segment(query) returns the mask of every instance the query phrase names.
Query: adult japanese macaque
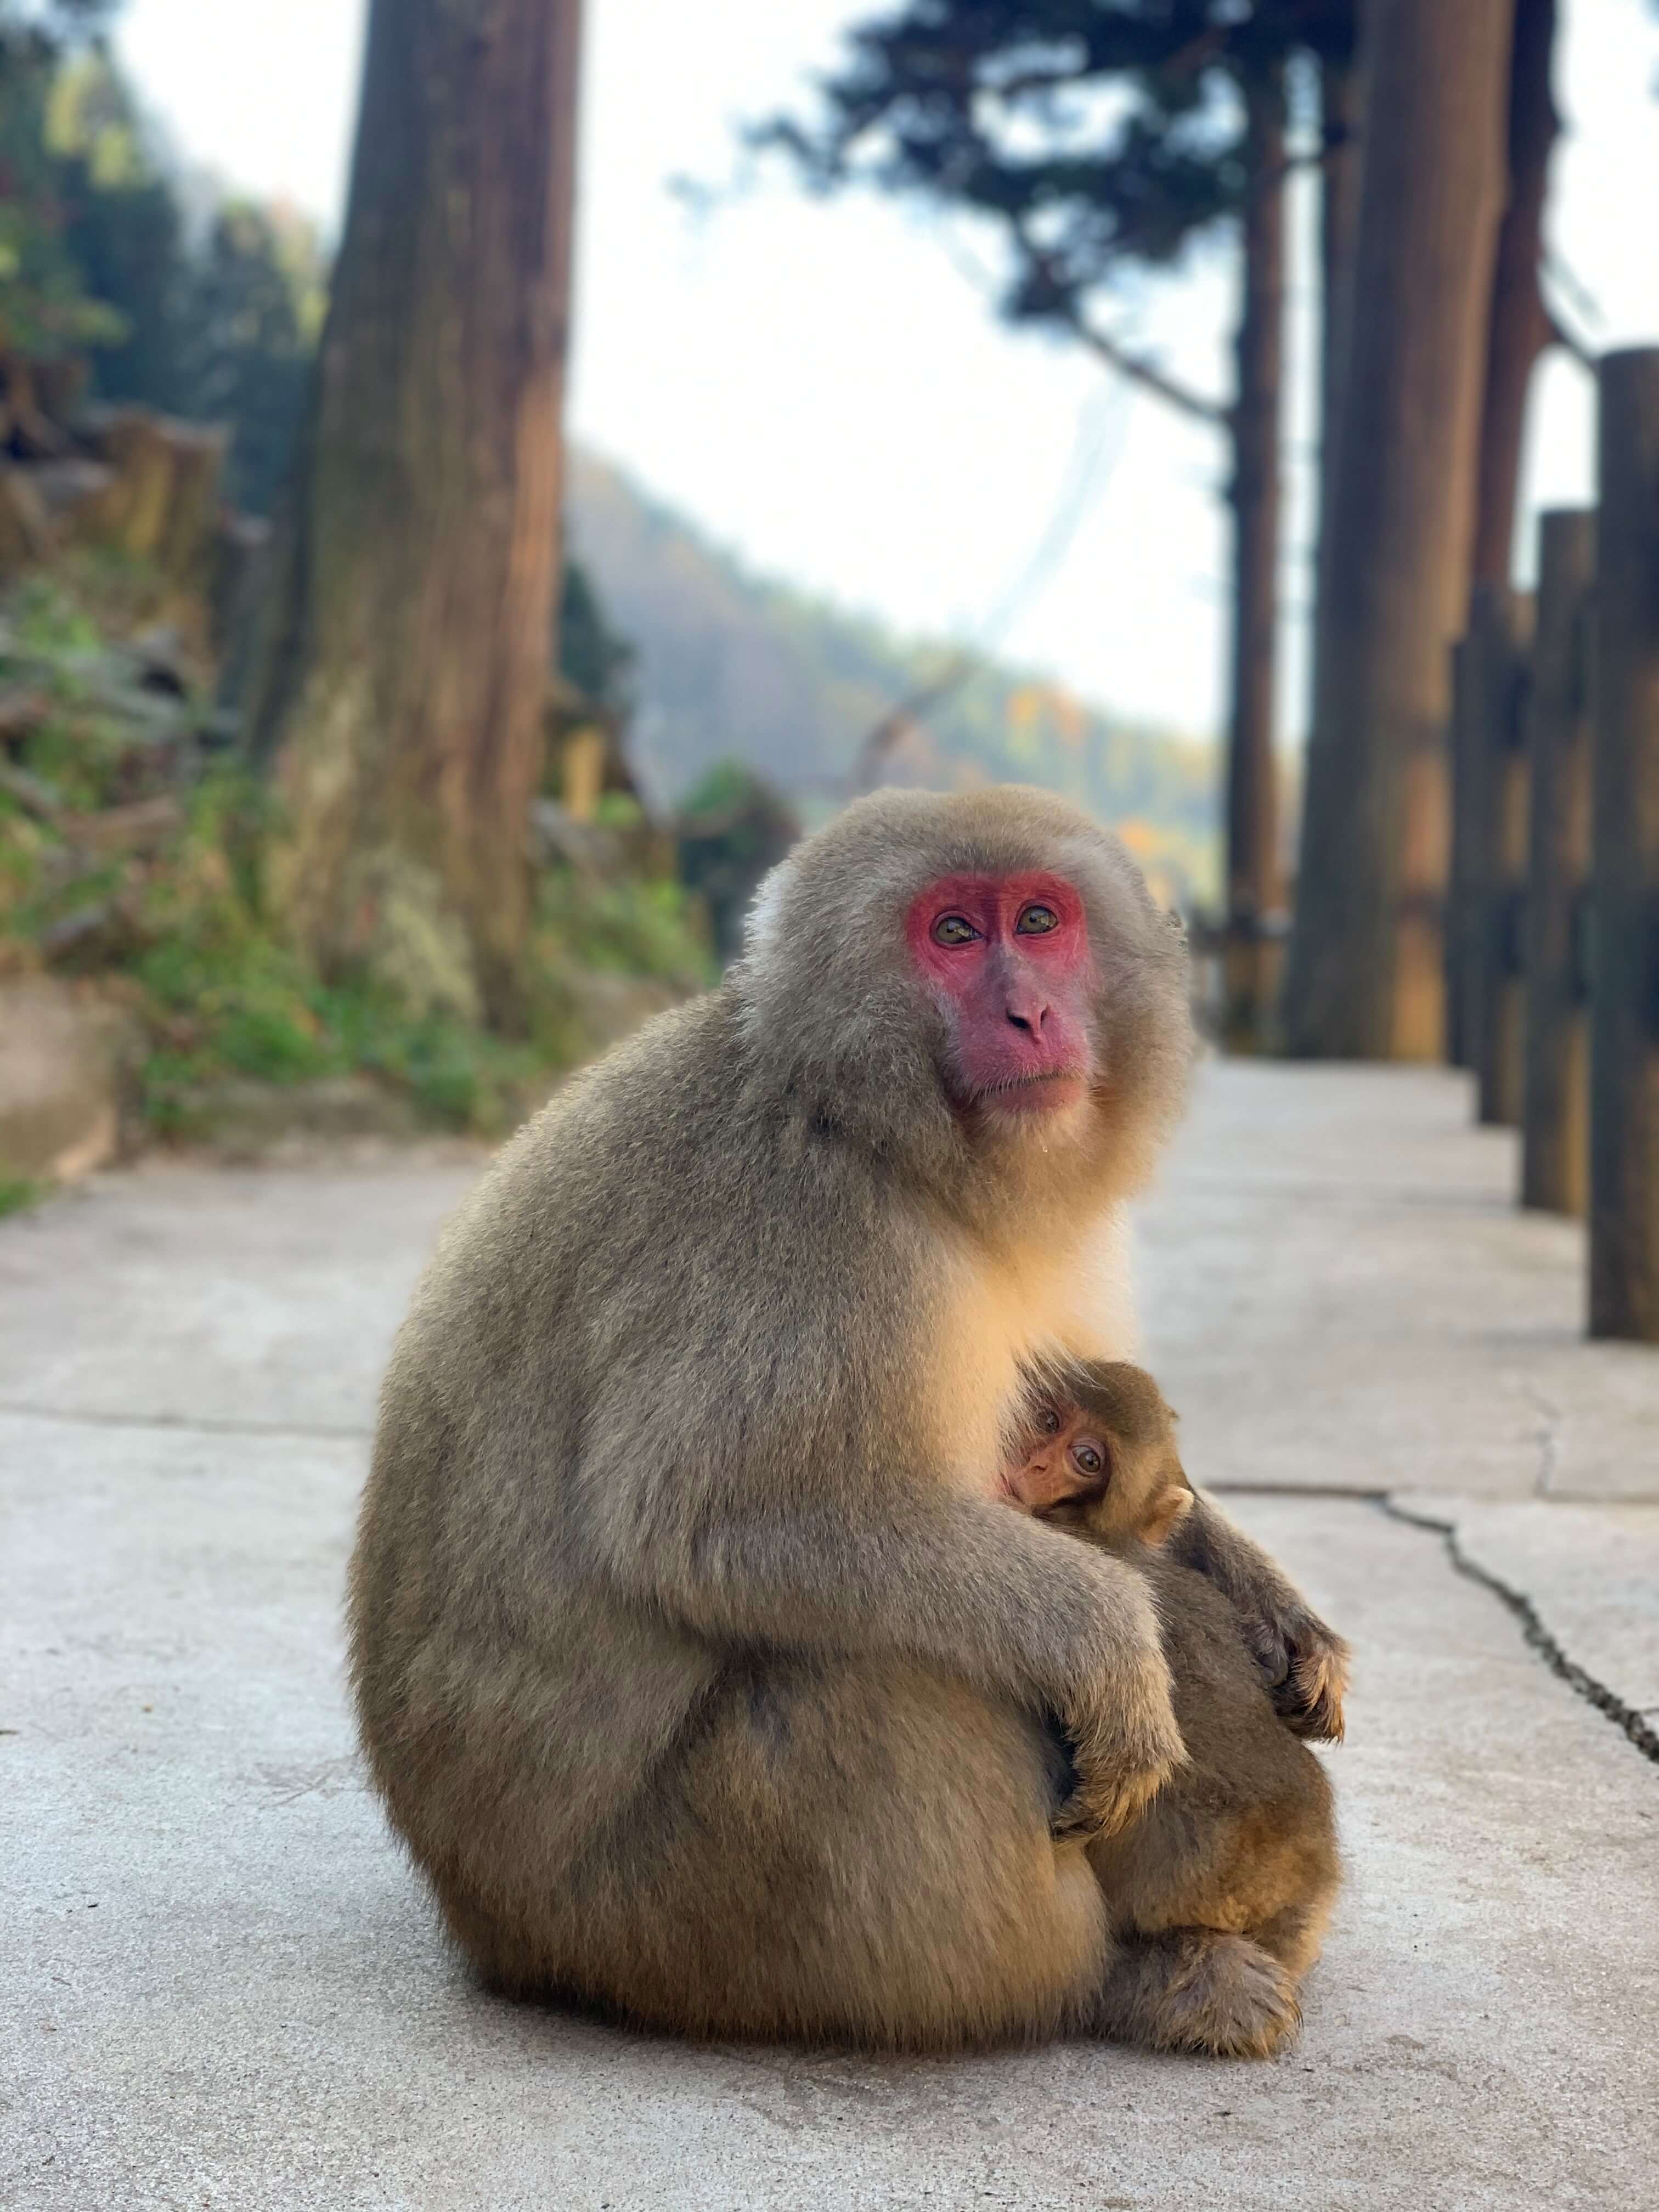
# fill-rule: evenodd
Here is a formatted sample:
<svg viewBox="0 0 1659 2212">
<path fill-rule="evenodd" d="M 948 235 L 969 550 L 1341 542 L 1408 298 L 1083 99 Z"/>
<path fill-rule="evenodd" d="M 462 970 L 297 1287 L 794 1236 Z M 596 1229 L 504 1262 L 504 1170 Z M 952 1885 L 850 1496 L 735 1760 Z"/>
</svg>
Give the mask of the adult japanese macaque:
<svg viewBox="0 0 1659 2212">
<path fill-rule="evenodd" d="M 1059 1356 L 1108 1357 L 1130 1348 L 1120 1204 L 1146 1177 L 1182 1103 L 1190 1054 L 1183 947 L 1118 842 L 1053 797 L 1008 789 L 955 798 L 886 793 L 854 805 L 774 872 L 758 897 L 744 957 L 717 992 L 659 1019 L 572 1083 L 508 1146 L 446 1233 L 392 1354 L 350 1583 L 353 1683 L 374 1782 L 459 1943 L 497 1987 L 568 1993 L 682 2032 L 939 2048 L 1109 2025 L 1115 1946 L 1083 1843 L 1133 1820 L 1182 1754 L 1152 1596 L 1134 1569 L 1000 1501 L 996 1480 L 1023 1370 Z"/>
</svg>

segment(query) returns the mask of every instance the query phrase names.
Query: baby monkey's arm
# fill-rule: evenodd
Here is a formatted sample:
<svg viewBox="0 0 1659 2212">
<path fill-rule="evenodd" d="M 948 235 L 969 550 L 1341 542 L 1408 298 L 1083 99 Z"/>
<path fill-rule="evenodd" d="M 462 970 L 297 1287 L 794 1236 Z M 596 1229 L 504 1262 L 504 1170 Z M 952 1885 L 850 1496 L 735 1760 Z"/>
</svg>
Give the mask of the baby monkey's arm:
<svg viewBox="0 0 1659 2212">
<path fill-rule="evenodd" d="M 1348 1677 L 1348 1645 L 1315 1614 L 1266 1553 L 1229 1520 L 1213 1502 L 1194 1491 L 1193 1508 L 1175 1525 L 1165 1547 L 1166 1555 L 1206 1577 L 1231 1600 L 1241 1615 L 1248 1642 L 1267 1680 L 1275 1709 L 1293 1734 L 1315 1740 L 1340 1741 L 1344 1732 L 1342 1701 Z"/>
</svg>

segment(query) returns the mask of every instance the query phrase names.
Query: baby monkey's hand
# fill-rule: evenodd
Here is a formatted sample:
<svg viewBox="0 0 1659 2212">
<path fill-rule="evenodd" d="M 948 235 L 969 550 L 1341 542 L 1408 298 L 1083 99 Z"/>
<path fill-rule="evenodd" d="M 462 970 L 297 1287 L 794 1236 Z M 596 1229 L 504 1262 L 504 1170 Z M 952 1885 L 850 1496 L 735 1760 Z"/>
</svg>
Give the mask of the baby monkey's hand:
<svg viewBox="0 0 1659 2212">
<path fill-rule="evenodd" d="M 1178 1526 L 1170 1542 L 1174 1555 L 1214 1583 L 1234 1604 L 1277 1713 L 1295 1735 L 1315 1741 L 1340 1741 L 1344 1733 L 1343 1698 L 1348 1680 L 1349 1651 L 1347 1644 L 1308 1607 L 1300 1594 L 1261 1547 L 1235 1526 L 1208 1498 L 1196 1493 L 1193 1509 Z"/>
<path fill-rule="evenodd" d="M 1348 1679 L 1350 1652 L 1346 1642 L 1304 1606 L 1297 1604 L 1246 1620 L 1246 1638 L 1262 1673 L 1277 1714 L 1294 1734 L 1308 1740 L 1339 1741 L 1344 1735 L 1343 1698 Z"/>
</svg>

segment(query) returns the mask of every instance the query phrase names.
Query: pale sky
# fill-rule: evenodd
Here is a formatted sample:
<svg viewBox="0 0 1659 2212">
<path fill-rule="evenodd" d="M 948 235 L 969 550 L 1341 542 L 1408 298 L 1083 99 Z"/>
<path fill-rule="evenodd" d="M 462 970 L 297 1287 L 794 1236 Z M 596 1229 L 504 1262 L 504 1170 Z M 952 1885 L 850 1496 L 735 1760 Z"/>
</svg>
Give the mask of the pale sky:
<svg viewBox="0 0 1659 2212">
<path fill-rule="evenodd" d="M 834 58 L 836 29 L 875 10 L 845 0 L 588 0 L 571 429 L 760 569 L 923 634 L 984 636 L 1065 504 L 1083 506 L 1069 544 L 989 641 L 1115 710 L 1204 735 L 1218 727 L 1225 646 L 1220 441 L 1123 387 L 1059 341 L 1000 326 L 961 265 L 973 239 L 917 212 L 863 198 L 808 202 L 779 174 L 750 198 L 699 222 L 665 188 L 676 173 L 720 181 L 732 169 L 733 125 L 799 98 L 806 72 Z M 363 10 L 355 0 L 129 0 L 117 40 L 125 63 L 181 149 L 239 187 L 291 200 L 337 225 L 349 149 Z M 1557 93 L 1566 125 L 1553 171 L 1553 244 L 1601 310 L 1597 343 L 1659 343 L 1659 21 L 1641 0 L 1565 0 Z M 1164 283 L 1121 312 L 1170 368 L 1219 393 L 1231 312 L 1229 274 L 1218 261 Z M 1587 501 L 1593 482 L 1593 404 L 1583 372 L 1556 356 L 1538 385 L 1527 472 L 1528 507 Z M 1286 551 L 1285 735 L 1304 721 L 1299 610 L 1307 599 L 1304 553 Z"/>
</svg>

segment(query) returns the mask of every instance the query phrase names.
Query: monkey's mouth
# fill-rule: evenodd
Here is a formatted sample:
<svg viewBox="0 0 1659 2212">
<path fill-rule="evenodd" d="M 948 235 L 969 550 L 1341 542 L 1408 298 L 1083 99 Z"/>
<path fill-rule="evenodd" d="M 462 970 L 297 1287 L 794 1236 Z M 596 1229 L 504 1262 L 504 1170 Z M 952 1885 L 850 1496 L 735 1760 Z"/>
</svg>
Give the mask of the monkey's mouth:
<svg viewBox="0 0 1659 2212">
<path fill-rule="evenodd" d="M 1018 1114 L 1057 1110 L 1082 1098 L 1088 1091 L 1088 1079 L 1082 1070 L 1068 1066 L 1024 1073 L 977 1086 L 973 1097 L 975 1104 Z"/>
</svg>

